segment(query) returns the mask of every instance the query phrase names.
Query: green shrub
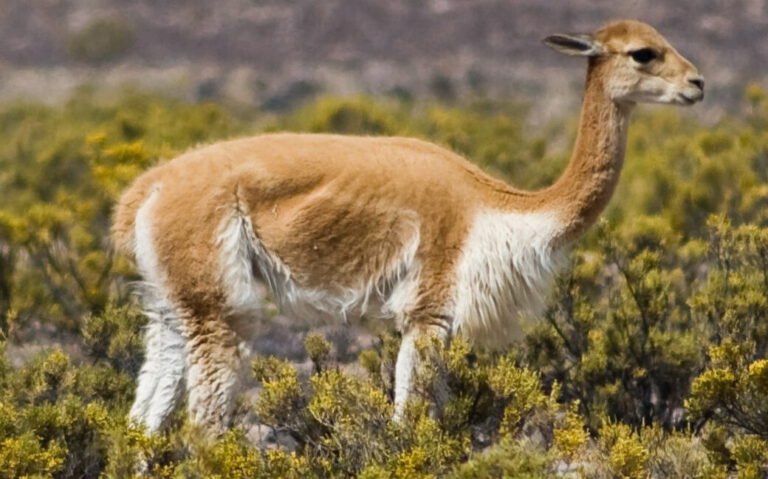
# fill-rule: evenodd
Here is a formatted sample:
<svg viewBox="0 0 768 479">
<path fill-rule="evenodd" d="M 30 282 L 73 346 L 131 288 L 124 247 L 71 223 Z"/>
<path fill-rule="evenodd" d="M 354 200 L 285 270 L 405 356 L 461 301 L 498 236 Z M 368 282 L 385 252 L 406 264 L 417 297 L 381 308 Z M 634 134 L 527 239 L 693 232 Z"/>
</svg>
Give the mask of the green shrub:
<svg viewBox="0 0 768 479">
<path fill-rule="evenodd" d="M 0 188 L 5 194 L 0 210 L 0 477 L 132 477 L 142 468 L 153 477 L 653 477 L 764 477 L 768 472 L 768 422 L 763 399 L 768 396 L 768 133 L 768 94 L 758 86 L 748 88 L 745 112 L 707 127 L 676 111 L 639 113 L 630 132 L 625 173 L 602 223 L 574 247 L 571 266 L 561 277 L 544 320 L 527 325 L 525 341 L 503 354 L 474 349 L 458 339 L 446 350 L 420 345 L 424 367 L 417 374 L 415 397 L 400 424 L 391 421 L 393 373 L 399 338 L 387 333 L 349 370 L 322 336 L 308 335 L 305 345 L 313 370 L 304 372 L 280 358 L 257 358 L 251 369 L 262 390 L 254 404 L 244 406 L 271 434 L 264 444 L 252 444 L 239 428 L 214 441 L 203 440 L 179 410 L 167 434 L 148 436 L 125 420 L 142 356 L 141 329 L 145 322 L 127 292 L 135 273 L 125 259 L 111 255 L 106 237 L 111 208 L 119 192 L 141 171 L 199 143 L 261 129 L 416 136 L 440 143 L 469 157 L 488 170 L 523 187 L 539 187 L 552 181 L 566 162 L 568 138 L 550 134 L 564 119 L 538 136 L 527 131 L 524 106 L 513 102 L 436 105 L 415 101 L 321 98 L 297 110 L 251 122 L 216 104 L 194 105 L 128 92 L 111 103 L 102 103 L 86 90 L 57 107 L 26 104 L 0 106 Z M 64 343 L 30 355 L 29 344 Z"/>
<path fill-rule="evenodd" d="M 225 137 L 242 131 L 242 122 L 220 108 L 211 104 L 193 105 L 127 92 L 113 103 L 101 103 L 85 90 L 57 109 L 20 104 L 0 108 L 3 141 L 0 150 L 0 188 L 6 199 L 0 207 L 0 334 L 27 340 L 27 326 L 42 318 L 47 323 L 70 332 L 78 331 L 82 318 L 103 312 L 112 302 L 126 303 L 128 292 L 124 278 L 135 279 L 135 274 L 123 258 L 114 257 L 108 243 L 107 232 L 111 210 L 120 191 L 138 174 L 162 158 L 167 158 L 206 139 Z"/>
</svg>

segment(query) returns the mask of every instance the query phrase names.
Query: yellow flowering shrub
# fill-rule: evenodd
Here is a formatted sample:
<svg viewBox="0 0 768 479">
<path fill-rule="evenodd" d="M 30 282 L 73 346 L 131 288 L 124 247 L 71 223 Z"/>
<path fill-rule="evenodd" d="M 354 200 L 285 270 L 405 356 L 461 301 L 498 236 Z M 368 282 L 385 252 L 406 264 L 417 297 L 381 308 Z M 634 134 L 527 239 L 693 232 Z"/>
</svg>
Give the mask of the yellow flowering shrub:
<svg viewBox="0 0 768 479">
<path fill-rule="evenodd" d="M 107 238 L 110 211 L 118 194 L 138 173 L 197 144 L 242 134 L 280 130 L 416 136 L 434 141 L 467 156 L 492 173 L 529 189 L 552 183 L 567 160 L 572 118 L 559 119 L 544 135 L 528 131 L 525 106 L 513 101 L 442 105 L 408 101 L 323 97 L 287 113 L 247 116 L 219 104 L 189 104 L 128 91 L 107 102 L 84 90 L 62 105 L 0 104 L 0 240 L 0 477 L 133 477 L 141 471 L 152 477 L 520 477 L 654 477 L 758 478 L 768 474 L 766 401 L 768 382 L 768 94 L 757 84 L 746 91 L 744 111 L 707 126 L 678 111 L 639 111 L 630 130 L 625 171 L 602 222 L 574 247 L 570 266 L 559 277 L 545 317 L 526 325 L 525 339 L 502 354 L 473 348 L 458 338 L 446 349 L 421 344 L 422 367 L 416 376 L 415 395 L 401 423 L 391 422 L 394 366 L 400 338 L 383 333 L 372 349 L 360 353 L 357 367 L 341 364 L 335 345 L 317 334 L 304 337 L 311 372 L 281 358 L 258 357 L 251 368 L 261 390 L 254 403 L 241 405 L 249 422 L 258 421 L 269 434 L 258 443 L 238 427 L 218 440 L 203 440 L 179 410 L 165 434 L 149 436 L 126 422 L 143 353 L 141 330 L 146 321 L 129 293 L 137 276 L 127 259 L 112 254 Z"/>
</svg>

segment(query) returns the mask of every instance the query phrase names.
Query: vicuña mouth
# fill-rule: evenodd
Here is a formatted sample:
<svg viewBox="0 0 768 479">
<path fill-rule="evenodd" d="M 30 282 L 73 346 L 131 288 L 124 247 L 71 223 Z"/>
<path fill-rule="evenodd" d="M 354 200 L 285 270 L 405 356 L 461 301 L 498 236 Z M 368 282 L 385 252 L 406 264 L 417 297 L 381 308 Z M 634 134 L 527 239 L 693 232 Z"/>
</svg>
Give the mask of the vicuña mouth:
<svg viewBox="0 0 768 479">
<path fill-rule="evenodd" d="M 679 97 L 682 102 L 686 105 L 690 105 L 695 104 L 697 100 L 694 98 L 689 97 L 684 94 L 680 94 Z"/>
<path fill-rule="evenodd" d="M 703 98 L 703 95 L 689 96 L 683 93 L 679 93 L 678 97 L 681 101 L 683 103 L 686 105 L 691 105 L 699 101 Z"/>
</svg>

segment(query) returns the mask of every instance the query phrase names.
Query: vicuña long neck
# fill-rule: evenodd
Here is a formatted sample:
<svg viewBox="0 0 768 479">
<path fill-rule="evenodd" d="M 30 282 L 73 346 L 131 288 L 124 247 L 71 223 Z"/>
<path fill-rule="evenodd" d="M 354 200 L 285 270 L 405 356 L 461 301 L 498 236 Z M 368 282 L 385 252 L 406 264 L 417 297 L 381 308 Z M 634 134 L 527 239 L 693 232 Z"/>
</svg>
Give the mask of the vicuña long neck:
<svg viewBox="0 0 768 479">
<path fill-rule="evenodd" d="M 543 197 L 543 210 L 549 207 L 558 212 L 565 225 L 562 235 L 559 239 L 567 242 L 576 238 L 595 222 L 610 200 L 620 175 L 624 160 L 628 122 L 631 106 L 627 104 L 618 104 L 610 98 L 605 90 L 599 64 L 590 62 L 577 137 L 570 161 L 562 176 L 550 187 L 540 192 Z"/>
<path fill-rule="evenodd" d="M 509 209 L 514 210 L 518 204 L 527 210 L 557 214 L 563 226 L 554 241 L 561 244 L 574 240 L 593 224 L 604 209 L 613 193 L 621 172 L 625 151 L 627 127 L 631 104 L 618 104 L 609 97 L 604 87 L 600 63 L 590 61 L 577 138 L 570 161 L 561 177 L 550 187 L 531 193 L 515 192 L 507 197 Z"/>
</svg>

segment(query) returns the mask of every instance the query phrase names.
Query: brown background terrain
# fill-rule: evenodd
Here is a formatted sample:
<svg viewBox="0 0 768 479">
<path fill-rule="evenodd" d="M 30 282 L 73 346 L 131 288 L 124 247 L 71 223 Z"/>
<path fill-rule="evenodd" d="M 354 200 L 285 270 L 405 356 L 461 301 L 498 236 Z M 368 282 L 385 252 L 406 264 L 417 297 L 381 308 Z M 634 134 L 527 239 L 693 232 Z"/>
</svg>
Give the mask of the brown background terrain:
<svg viewBox="0 0 768 479">
<path fill-rule="evenodd" d="M 151 0 L 0 0 L 0 99 L 23 97 L 55 102 L 67 97 L 78 85 L 91 84 L 107 91 L 127 84 L 191 99 L 220 98 L 269 109 L 285 109 L 316 93 L 393 95 L 450 99 L 476 95 L 524 97 L 541 106 L 538 114 L 549 117 L 578 107 L 577 91 L 582 81 L 583 62 L 560 57 L 541 46 L 540 38 L 555 31 L 588 31 L 613 18 L 638 18 L 654 25 L 704 72 L 709 85 L 705 113 L 714 116 L 737 105 L 744 85 L 750 81 L 765 82 L 768 62 L 768 0 L 603 1 L 481 0 Z M 81 36 L 92 24 L 106 20 L 125 35 L 122 44 L 104 58 L 84 58 L 74 42 L 96 43 L 100 39 Z"/>
</svg>

